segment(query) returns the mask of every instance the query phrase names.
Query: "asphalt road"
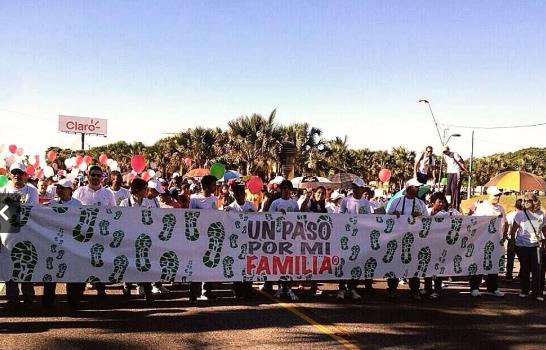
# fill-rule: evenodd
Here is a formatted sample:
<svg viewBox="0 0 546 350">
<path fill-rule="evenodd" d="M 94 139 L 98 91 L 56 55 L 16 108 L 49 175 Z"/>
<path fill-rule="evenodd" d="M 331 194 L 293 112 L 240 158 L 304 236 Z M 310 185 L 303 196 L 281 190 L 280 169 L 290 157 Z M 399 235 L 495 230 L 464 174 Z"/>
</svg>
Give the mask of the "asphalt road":
<svg viewBox="0 0 546 350">
<path fill-rule="evenodd" d="M 0 302 L 0 349 L 195 349 L 210 348 L 235 349 L 239 348 L 274 349 L 358 349 L 546 349 L 546 307 L 544 303 L 518 297 L 517 284 L 502 284 L 507 294 L 504 298 L 485 296 L 474 298 L 469 296 L 466 282 L 449 283 L 440 300 L 411 301 L 407 286 L 401 286 L 396 301 L 388 300 L 383 282 L 376 282 L 373 293 L 362 292 L 364 298 L 361 302 L 335 301 L 336 284 L 322 284 L 323 295 L 303 298 L 299 302 L 277 301 L 257 291 L 253 299 L 234 300 L 229 291 L 222 292 L 218 300 L 188 304 L 186 289 L 173 288 L 173 293 L 159 299 L 151 306 L 136 298 L 127 304 L 122 304 L 120 286 L 112 286 L 108 288 L 109 297 L 105 300 L 97 299 L 94 291 L 86 291 L 87 299 L 77 311 L 66 305 L 63 287 L 58 285 L 59 298 L 53 309 L 43 310 L 38 302 L 27 310 L 12 312 L 3 311 L 4 295 Z"/>
</svg>

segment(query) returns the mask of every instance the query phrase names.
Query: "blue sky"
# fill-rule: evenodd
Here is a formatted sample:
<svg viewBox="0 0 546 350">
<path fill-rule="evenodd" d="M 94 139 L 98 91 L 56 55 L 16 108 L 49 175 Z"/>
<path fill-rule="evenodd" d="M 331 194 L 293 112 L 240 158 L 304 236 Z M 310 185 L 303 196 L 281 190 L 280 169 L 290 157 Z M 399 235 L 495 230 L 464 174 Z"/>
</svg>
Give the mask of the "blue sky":
<svg viewBox="0 0 546 350">
<path fill-rule="evenodd" d="M 120 140 L 154 143 L 165 132 L 174 132 L 199 125 L 226 127 L 228 119 L 257 112 L 266 115 L 276 107 L 279 123 L 308 122 L 322 129 L 326 137 L 347 136 L 351 146 L 385 150 L 399 144 L 418 151 L 429 143 L 439 149 L 439 142 L 427 107 L 416 102 L 421 98 L 428 98 L 439 122 L 457 125 L 510 125 L 546 122 L 546 24 L 546 3 L 539 1 L 228 1 L 0 1 L 0 115 L 3 127 L 0 131 L 0 143 L 15 143 L 37 153 L 52 144 L 75 147 L 80 142 L 77 136 L 57 133 L 57 114 L 108 118 L 110 137 L 87 137 L 90 146 Z M 544 127 L 496 131 L 479 130 L 476 134 L 475 153 L 481 155 L 533 146 L 546 147 Z M 452 147 L 466 157 L 470 156 L 470 130 L 451 127 L 448 133 L 461 133 L 462 137 L 451 140 Z"/>
</svg>

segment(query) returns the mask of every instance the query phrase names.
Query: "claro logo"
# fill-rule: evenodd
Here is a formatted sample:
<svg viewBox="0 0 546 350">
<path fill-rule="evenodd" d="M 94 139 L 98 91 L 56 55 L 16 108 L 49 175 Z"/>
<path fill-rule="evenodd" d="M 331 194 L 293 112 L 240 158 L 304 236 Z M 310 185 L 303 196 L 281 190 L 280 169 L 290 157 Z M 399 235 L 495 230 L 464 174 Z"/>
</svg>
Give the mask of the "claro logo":
<svg viewBox="0 0 546 350">
<path fill-rule="evenodd" d="M 94 132 L 98 130 L 100 130 L 99 122 L 100 121 L 91 119 L 89 123 L 80 123 L 76 121 L 66 121 L 65 126 L 68 130 L 80 132 Z"/>
</svg>

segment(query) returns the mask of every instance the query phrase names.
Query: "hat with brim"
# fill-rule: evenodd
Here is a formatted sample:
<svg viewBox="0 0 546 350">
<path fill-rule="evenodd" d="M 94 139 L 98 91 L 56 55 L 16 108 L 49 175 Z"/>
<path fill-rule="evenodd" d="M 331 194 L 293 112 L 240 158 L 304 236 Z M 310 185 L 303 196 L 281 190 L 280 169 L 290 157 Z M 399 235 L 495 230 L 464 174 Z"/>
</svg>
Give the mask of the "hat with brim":
<svg viewBox="0 0 546 350">
<path fill-rule="evenodd" d="M 502 194 L 502 192 L 495 186 L 492 186 L 488 187 L 486 192 L 488 195 L 495 196 Z"/>
<path fill-rule="evenodd" d="M 158 180 L 153 179 L 153 180 L 148 181 L 148 188 L 150 188 L 156 190 L 159 194 L 163 194 L 165 192 L 161 184 Z"/>
<path fill-rule="evenodd" d="M 406 188 L 411 187 L 419 187 L 423 185 L 424 184 L 420 182 L 415 178 L 411 178 L 413 179 L 408 180 L 405 185 Z"/>
<path fill-rule="evenodd" d="M 64 188 L 68 188 L 73 189 L 73 184 L 71 180 L 67 179 L 62 179 L 58 181 L 57 186 Z"/>
<path fill-rule="evenodd" d="M 356 186 L 357 187 L 361 187 L 361 188 L 366 186 L 366 184 L 364 180 L 358 177 L 352 181 L 352 185 Z"/>
<path fill-rule="evenodd" d="M 24 164 L 18 162 L 14 162 L 10 167 L 10 172 L 13 172 L 15 170 L 19 170 L 23 172 L 26 172 L 26 168 Z"/>
</svg>

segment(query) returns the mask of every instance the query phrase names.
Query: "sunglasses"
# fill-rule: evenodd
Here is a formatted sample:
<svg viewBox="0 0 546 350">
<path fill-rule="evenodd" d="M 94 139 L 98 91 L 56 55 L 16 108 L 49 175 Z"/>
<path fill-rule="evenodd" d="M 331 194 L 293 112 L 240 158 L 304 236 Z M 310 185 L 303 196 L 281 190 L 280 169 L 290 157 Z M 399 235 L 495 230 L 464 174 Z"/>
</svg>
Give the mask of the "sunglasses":
<svg viewBox="0 0 546 350">
<path fill-rule="evenodd" d="M 92 173 L 94 174 L 89 174 L 89 177 L 102 177 L 102 174 L 96 173 Z"/>
<path fill-rule="evenodd" d="M 13 171 L 10 173 L 14 176 L 23 176 L 25 173 L 21 171 Z"/>
</svg>

